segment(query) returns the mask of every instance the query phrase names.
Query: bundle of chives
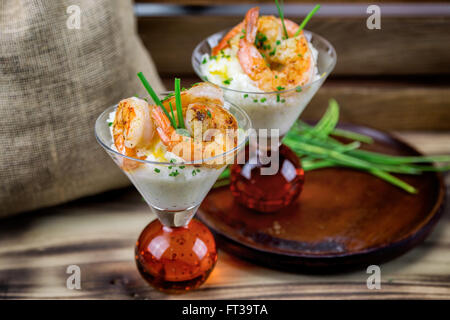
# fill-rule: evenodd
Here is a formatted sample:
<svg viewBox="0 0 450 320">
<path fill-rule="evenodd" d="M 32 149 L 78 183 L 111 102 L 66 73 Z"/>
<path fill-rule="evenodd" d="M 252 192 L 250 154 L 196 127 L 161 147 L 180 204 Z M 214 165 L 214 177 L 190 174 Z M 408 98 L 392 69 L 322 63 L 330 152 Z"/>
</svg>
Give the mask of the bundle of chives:
<svg viewBox="0 0 450 320">
<path fill-rule="evenodd" d="M 427 171 L 437 172 L 450 170 L 450 155 L 420 156 L 395 156 L 359 149 L 361 143 L 373 143 L 373 138 L 354 132 L 335 128 L 339 118 L 339 106 L 336 101 L 332 99 L 325 114 L 314 127 L 300 121 L 286 134 L 283 143 L 292 149 L 302 160 L 303 170 L 308 171 L 331 167 L 346 167 L 367 172 L 412 194 L 417 193 L 417 189 L 390 173 L 411 174 L 420 174 Z M 227 169 L 219 178 L 219 184 L 224 185 L 228 181 L 230 173 Z M 342 137 L 355 141 L 345 144 L 331 137 L 332 136 Z M 443 163 L 446 165 L 439 167 L 434 165 L 434 163 Z M 427 163 L 421 166 L 417 163 Z"/>
</svg>

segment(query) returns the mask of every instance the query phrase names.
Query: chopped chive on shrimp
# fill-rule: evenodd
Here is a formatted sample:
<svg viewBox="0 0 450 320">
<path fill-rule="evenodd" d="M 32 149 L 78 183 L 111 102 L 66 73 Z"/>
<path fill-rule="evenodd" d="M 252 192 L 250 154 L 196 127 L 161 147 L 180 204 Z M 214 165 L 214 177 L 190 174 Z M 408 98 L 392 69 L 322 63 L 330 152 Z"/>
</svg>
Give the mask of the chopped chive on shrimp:
<svg viewBox="0 0 450 320">
<path fill-rule="evenodd" d="M 154 168 L 154 172 L 159 173 L 160 173 L 160 169 L 156 168 Z"/>
</svg>

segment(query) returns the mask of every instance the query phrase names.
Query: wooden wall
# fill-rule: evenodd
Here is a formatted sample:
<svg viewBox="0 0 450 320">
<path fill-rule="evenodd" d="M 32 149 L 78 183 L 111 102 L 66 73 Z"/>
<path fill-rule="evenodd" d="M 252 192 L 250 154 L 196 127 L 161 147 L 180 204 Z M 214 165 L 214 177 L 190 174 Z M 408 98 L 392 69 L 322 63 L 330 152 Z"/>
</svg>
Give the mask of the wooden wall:
<svg viewBox="0 0 450 320">
<path fill-rule="evenodd" d="M 304 112 L 303 118 L 311 119 L 319 117 L 326 107 L 327 100 L 332 97 L 336 98 L 342 107 L 342 120 L 354 122 L 389 130 L 450 130 L 450 7 L 443 4 L 427 4 L 414 1 L 393 5 L 386 1 L 381 4 L 381 30 L 370 30 L 365 26 L 368 15 L 365 11 L 367 5 L 354 1 L 348 1 L 347 6 L 340 5 L 333 1 L 322 1 L 323 5 L 318 15 L 310 21 L 307 28 L 327 38 L 336 48 L 338 60 L 335 70 Z M 169 0 L 169 8 L 179 8 L 182 13 L 156 13 L 150 8 L 138 17 L 138 31 L 145 45 L 149 49 L 168 88 L 172 87 L 173 75 L 181 76 L 186 84 L 199 81 L 193 72 L 190 60 L 192 51 L 197 43 L 210 34 L 231 27 L 240 21 L 248 6 L 240 4 L 229 5 L 239 1 L 212 1 L 203 0 L 197 1 Z M 287 11 L 287 17 L 300 22 L 304 15 L 295 15 L 313 6 L 298 1 L 284 1 L 293 10 Z M 263 1 L 245 1 L 246 4 L 261 2 L 265 10 L 276 12 L 271 0 Z M 214 15 L 208 15 L 204 10 L 211 9 L 213 3 Z M 198 6 L 184 8 L 184 14 L 182 5 L 193 4 Z M 242 8 L 242 14 L 235 15 Z"/>
</svg>

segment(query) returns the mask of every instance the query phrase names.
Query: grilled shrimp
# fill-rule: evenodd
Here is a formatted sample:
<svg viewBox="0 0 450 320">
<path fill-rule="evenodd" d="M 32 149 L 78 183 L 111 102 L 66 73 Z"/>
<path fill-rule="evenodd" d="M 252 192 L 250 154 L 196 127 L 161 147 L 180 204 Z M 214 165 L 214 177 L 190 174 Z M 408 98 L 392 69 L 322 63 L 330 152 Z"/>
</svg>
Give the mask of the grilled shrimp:
<svg viewBox="0 0 450 320">
<path fill-rule="evenodd" d="M 220 53 L 220 51 L 226 48 L 238 43 L 236 40 L 237 36 L 240 35 L 244 27 L 244 22 L 241 22 L 228 32 L 222 39 L 212 50 L 212 55 L 215 56 Z"/>
<path fill-rule="evenodd" d="M 212 51 L 213 56 L 224 48 L 232 46 L 238 47 L 237 56 L 243 70 L 257 85 L 262 91 L 274 91 L 288 89 L 303 85 L 309 82 L 313 75 L 314 67 L 313 58 L 307 40 L 302 32 L 295 36 L 299 26 L 293 21 L 284 18 L 284 22 L 288 36 L 286 39 L 283 29 L 281 19 L 271 16 L 259 16 L 259 8 L 255 7 L 249 10 L 246 14 L 243 22 L 233 28 Z"/>
<path fill-rule="evenodd" d="M 205 159 L 217 156 L 233 148 L 237 145 L 237 139 L 236 135 L 238 127 L 236 119 L 226 110 L 219 105 L 212 103 L 204 103 L 196 102 L 188 105 L 186 109 L 186 125 L 191 133 L 192 137 L 183 134 L 171 126 L 171 123 L 161 108 L 154 108 L 151 115 L 157 126 L 157 131 L 163 144 L 166 145 L 168 150 L 186 161 L 195 161 L 204 162 Z M 218 158 L 204 163 L 219 167 L 225 165 L 225 158 Z"/>
<path fill-rule="evenodd" d="M 183 114 L 183 119 L 186 114 L 187 106 L 192 103 L 212 103 L 220 105 L 223 105 L 224 102 L 222 89 L 216 85 L 209 83 L 205 82 L 201 82 L 192 86 L 189 90 L 181 91 L 181 102 Z M 175 118 L 178 124 L 178 116 L 176 110 L 176 105 L 175 96 L 173 95 L 168 98 L 163 100 L 163 105 L 170 115 L 171 111 L 170 104 L 174 112 Z"/>
<path fill-rule="evenodd" d="M 144 100 L 133 97 L 120 101 L 116 111 L 115 118 L 112 127 L 114 143 L 119 152 L 127 156 L 142 159 L 146 159 L 142 152 L 149 147 L 156 131 L 150 114 L 152 107 Z M 139 164 L 135 161 L 127 159 L 123 159 L 123 169 L 135 169 Z"/>
<path fill-rule="evenodd" d="M 303 85 L 309 81 L 313 73 L 312 55 L 309 49 L 307 41 L 303 34 L 285 39 L 280 37 L 282 29 L 278 20 L 267 17 L 263 17 L 258 20 L 259 14 L 259 8 L 255 7 L 248 11 L 244 20 L 246 31 L 246 37 L 241 39 L 239 43 L 238 59 L 243 70 L 250 78 L 256 82 L 259 88 L 265 91 L 274 91 L 294 88 L 296 86 Z M 271 47 L 272 48 L 274 39 L 278 45 L 273 48 L 270 55 L 262 55 L 255 45 L 256 34 L 255 25 L 265 31 L 265 40 L 272 42 Z M 295 23 L 289 21 L 286 28 L 289 28 L 288 35 L 293 33 L 296 28 Z M 269 37 L 266 35 L 270 29 Z"/>
</svg>

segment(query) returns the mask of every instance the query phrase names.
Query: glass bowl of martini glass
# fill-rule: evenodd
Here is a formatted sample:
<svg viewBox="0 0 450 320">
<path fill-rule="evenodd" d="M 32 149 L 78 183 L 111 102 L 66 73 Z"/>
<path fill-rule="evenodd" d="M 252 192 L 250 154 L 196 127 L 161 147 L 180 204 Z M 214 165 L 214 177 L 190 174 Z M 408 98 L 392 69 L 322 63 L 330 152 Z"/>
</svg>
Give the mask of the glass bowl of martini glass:
<svg viewBox="0 0 450 320">
<path fill-rule="evenodd" d="M 216 154 L 212 157 L 188 162 L 178 159 L 167 159 L 162 150 L 155 149 L 150 160 L 144 160 L 140 157 L 129 157 L 119 152 L 114 144 L 111 125 L 118 105 L 112 106 L 105 110 L 98 118 L 95 124 L 95 135 L 99 143 L 132 182 L 157 218 L 148 224 L 137 240 L 135 250 L 135 258 L 138 269 L 144 279 L 159 290 L 172 293 L 182 293 L 200 286 L 207 278 L 214 267 L 217 259 L 217 254 L 215 241 L 211 233 L 205 225 L 196 219 L 192 219 L 204 198 L 228 163 L 232 163 L 236 155 L 245 145 L 248 140 L 248 133 L 251 126 L 250 120 L 243 110 L 229 102 L 225 102 L 223 107 L 234 116 L 238 124 L 238 137 L 236 145 L 221 154 Z"/>
<path fill-rule="evenodd" d="M 293 151 L 281 143 L 283 138 L 335 67 L 337 56 L 334 48 L 326 39 L 312 32 L 304 30 L 303 33 L 310 47 L 312 59 L 311 75 L 306 83 L 287 89 L 281 86 L 270 91 L 265 91 L 259 88 L 243 71 L 237 56 L 236 51 L 231 48 L 225 48 L 212 56 L 212 51 L 230 31 L 226 30 L 211 35 L 198 44 L 192 53 L 192 62 L 194 70 L 200 78 L 215 84 L 223 89 L 225 100 L 238 105 L 249 115 L 256 137 L 250 140 L 244 163 L 236 164 L 231 167 L 231 191 L 238 202 L 247 207 L 262 212 L 272 212 L 277 211 L 291 204 L 300 194 L 303 186 L 304 176 L 300 161 Z M 259 38 L 260 43 L 263 38 Z M 241 38 L 245 37 L 244 33 Z"/>
</svg>

